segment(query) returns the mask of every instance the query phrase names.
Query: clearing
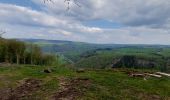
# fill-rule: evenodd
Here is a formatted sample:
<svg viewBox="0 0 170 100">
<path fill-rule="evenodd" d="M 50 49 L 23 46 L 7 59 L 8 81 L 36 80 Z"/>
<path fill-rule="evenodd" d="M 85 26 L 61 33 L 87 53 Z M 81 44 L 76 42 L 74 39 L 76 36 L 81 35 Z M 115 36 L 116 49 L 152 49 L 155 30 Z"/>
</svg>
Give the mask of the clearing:
<svg viewBox="0 0 170 100">
<path fill-rule="evenodd" d="M 151 73 L 155 71 L 142 70 L 124 69 L 92 70 L 86 70 L 82 72 L 77 72 L 72 69 L 64 67 L 56 67 L 51 69 L 53 69 L 52 73 L 44 73 L 43 71 L 47 67 L 37 66 L 26 66 L 22 66 L 8 67 L 0 67 L 0 100 L 57 100 L 123 100 L 127 99 L 134 100 L 170 100 L 170 77 L 163 76 L 159 78 L 155 77 L 149 76 L 144 80 L 143 77 L 132 77 L 127 74 L 128 72 Z"/>
</svg>

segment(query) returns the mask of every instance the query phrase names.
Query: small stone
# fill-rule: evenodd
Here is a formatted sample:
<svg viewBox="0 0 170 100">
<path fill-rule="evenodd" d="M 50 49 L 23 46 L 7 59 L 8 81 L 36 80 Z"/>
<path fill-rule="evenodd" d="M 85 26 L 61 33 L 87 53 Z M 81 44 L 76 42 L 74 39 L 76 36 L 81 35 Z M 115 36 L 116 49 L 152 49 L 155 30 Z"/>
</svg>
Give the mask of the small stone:
<svg viewBox="0 0 170 100">
<path fill-rule="evenodd" d="M 50 68 L 46 69 L 44 69 L 44 72 L 47 73 L 51 73 L 52 72 Z"/>
<path fill-rule="evenodd" d="M 84 73 L 86 71 L 83 69 L 79 69 L 75 71 L 78 73 Z"/>
</svg>

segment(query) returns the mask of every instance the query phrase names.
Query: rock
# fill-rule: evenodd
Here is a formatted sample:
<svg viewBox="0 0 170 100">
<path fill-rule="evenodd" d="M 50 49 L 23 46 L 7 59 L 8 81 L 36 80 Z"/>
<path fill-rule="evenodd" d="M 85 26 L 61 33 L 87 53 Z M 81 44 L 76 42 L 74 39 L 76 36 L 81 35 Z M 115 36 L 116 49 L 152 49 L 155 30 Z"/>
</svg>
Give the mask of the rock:
<svg viewBox="0 0 170 100">
<path fill-rule="evenodd" d="M 133 56 L 126 55 L 118 59 L 114 59 L 112 63 L 112 68 L 123 68 L 121 67 L 130 68 L 155 68 L 157 65 L 157 63 L 153 61 L 140 58 L 136 58 L 138 57 L 131 55 Z"/>
<path fill-rule="evenodd" d="M 84 73 L 86 71 L 83 69 L 79 69 L 75 71 L 78 73 Z"/>
<path fill-rule="evenodd" d="M 137 58 L 134 56 L 124 55 L 126 56 L 124 56 L 116 62 L 115 61 L 113 67 L 112 65 L 113 68 L 118 67 L 118 68 L 121 67 L 125 67 L 129 68 L 137 66 Z"/>
<path fill-rule="evenodd" d="M 0 63 L 0 66 L 3 67 L 11 66 L 11 64 L 10 63 L 2 62 L 4 63 Z"/>
<path fill-rule="evenodd" d="M 48 69 L 44 69 L 44 73 L 51 73 L 52 71 L 49 67 Z"/>
</svg>

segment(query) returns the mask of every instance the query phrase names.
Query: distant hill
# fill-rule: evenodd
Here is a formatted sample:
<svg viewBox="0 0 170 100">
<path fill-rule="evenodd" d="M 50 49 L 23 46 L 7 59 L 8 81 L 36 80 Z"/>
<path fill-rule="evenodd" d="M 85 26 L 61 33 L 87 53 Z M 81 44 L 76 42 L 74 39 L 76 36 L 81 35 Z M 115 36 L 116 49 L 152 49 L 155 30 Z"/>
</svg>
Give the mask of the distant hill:
<svg viewBox="0 0 170 100">
<path fill-rule="evenodd" d="M 120 48 L 130 48 L 128 47 L 133 48 L 169 48 L 170 46 L 170 45 L 158 45 L 154 44 L 156 45 L 136 44 L 96 44 L 92 43 L 80 42 L 69 41 L 59 40 L 54 40 L 38 39 L 16 39 L 22 41 L 36 44 L 43 47 L 44 46 L 58 46 L 57 51 L 58 52 L 66 52 L 72 50 L 77 50 L 75 51 L 79 50 L 77 51 L 86 50 L 84 51 L 91 49 L 105 49 Z"/>
<path fill-rule="evenodd" d="M 131 66 L 132 63 L 133 66 L 131 67 L 149 68 L 153 67 L 157 69 L 166 70 L 170 71 L 170 46 L 168 45 L 148 45 L 142 44 L 138 45 L 128 44 L 130 45 L 124 44 L 96 44 L 80 42 L 67 41 L 55 40 L 32 39 L 31 39 L 19 39 L 20 41 L 24 41 L 28 43 L 31 43 L 36 44 L 41 47 L 44 52 L 49 53 L 54 53 L 58 54 L 71 61 L 72 62 L 74 62 L 76 67 L 87 68 L 107 68 L 115 66 L 119 66 L 120 67 L 126 65 Z M 129 56 L 134 59 L 128 59 L 128 61 L 126 61 L 126 57 L 128 57 Z M 132 62 L 130 65 L 128 62 Z M 133 61 L 137 62 L 133 63 Z"/>
<path fill-rule="evenodd" d="M 116 48 L 125 47 L 125 45 L 113 44 L 96 44 L 80 42 L 67 41 L 57 40 L 52 40 L 36 39 L 18 39 L 18 40 L 30 43 L 36 44 L 41 47 L 44 52 L 51 53 L 56 53 L 61 54 L 74 61 L 76 61 L 80 59 L 80 55 L 89 51 L 96 50 L 104 50 L 102 49 L 112 50 L 112 48 Z"/>
</svg>

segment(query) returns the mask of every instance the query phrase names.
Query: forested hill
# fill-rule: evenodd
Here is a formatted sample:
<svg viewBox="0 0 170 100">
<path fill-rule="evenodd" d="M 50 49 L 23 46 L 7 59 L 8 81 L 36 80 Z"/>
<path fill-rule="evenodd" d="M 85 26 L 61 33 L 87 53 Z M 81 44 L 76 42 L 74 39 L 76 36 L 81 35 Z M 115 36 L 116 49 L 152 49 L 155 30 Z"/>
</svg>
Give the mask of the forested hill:
<svg viewBox="0 0 170 100">
<path fill-rule="evenodd" d="M 90 43 L 78 42 L 69 41 L 55 40 L 51 40 L 35 39 L 19 39 L 17 40 L 23 41 L 29 43 L 37 44 L 37 45 L 41 47 L 44 52 L 52 53 L 56 53 L 61 54 L 74 61 L 77 61 L 80 57 L 80 55 L 86 52 L 94 50 L 103 49 L 108 49 L 108 50 L 113 48 L 116 47 L 122 47 L 125 45 L 118 45 L 114 44 L 116 45 L 106 44 L 94 44 Z"/>
<path fill-rule="evenodd" d="M 144 45 L 140 44 L 141 45 L 135 44 L 97 44 L 81 42 L 66 41 L 58 40 L 53 40 L 37 39 L 19 39 L 17 40 L 23 41 L 29 43 L 37 44 L 37 45 L 41 47 L 44 52 L 53 53 L 58 53 L 62 54 L 70 59 L 75 60 L 73 61 L 77 61 L 78 60 L 80 55 L 87 53 L 91 53 L 95 51 L 100 51 L 105 50 L 110 51 L 108 50 L 123 48 L 155 48 L 159 49 L 164 48 L 170 48 L 170 46 L 168 45 L 148 45 L 142 44 Z"/>
<path fill-rule="evenodd" d="M 41 47 L 44 52 L 61 54 L 63 56 L 68 60 L 74 62 L 76 67 L 83 68 L 102 68 L 115 67 L 113 66 L 120 67 L 125 67 L 146 68 L 152 68 L 164 71 L 169 71 L 170 67 L 170 46 L 168 45 L 136 45 L 128 44 L 130 45 L 120 44 L 94 44 L 79 42 L 68 41 L 54 40 L 33 39 L 19 39 L 22 41 L 26 41 L 24 42 L 36 44 Z M 128 62 L 132 62 L 133 63 L 128 63 Z M 127 58 L 128 60 L 125 59 Z"/>
</svg>

